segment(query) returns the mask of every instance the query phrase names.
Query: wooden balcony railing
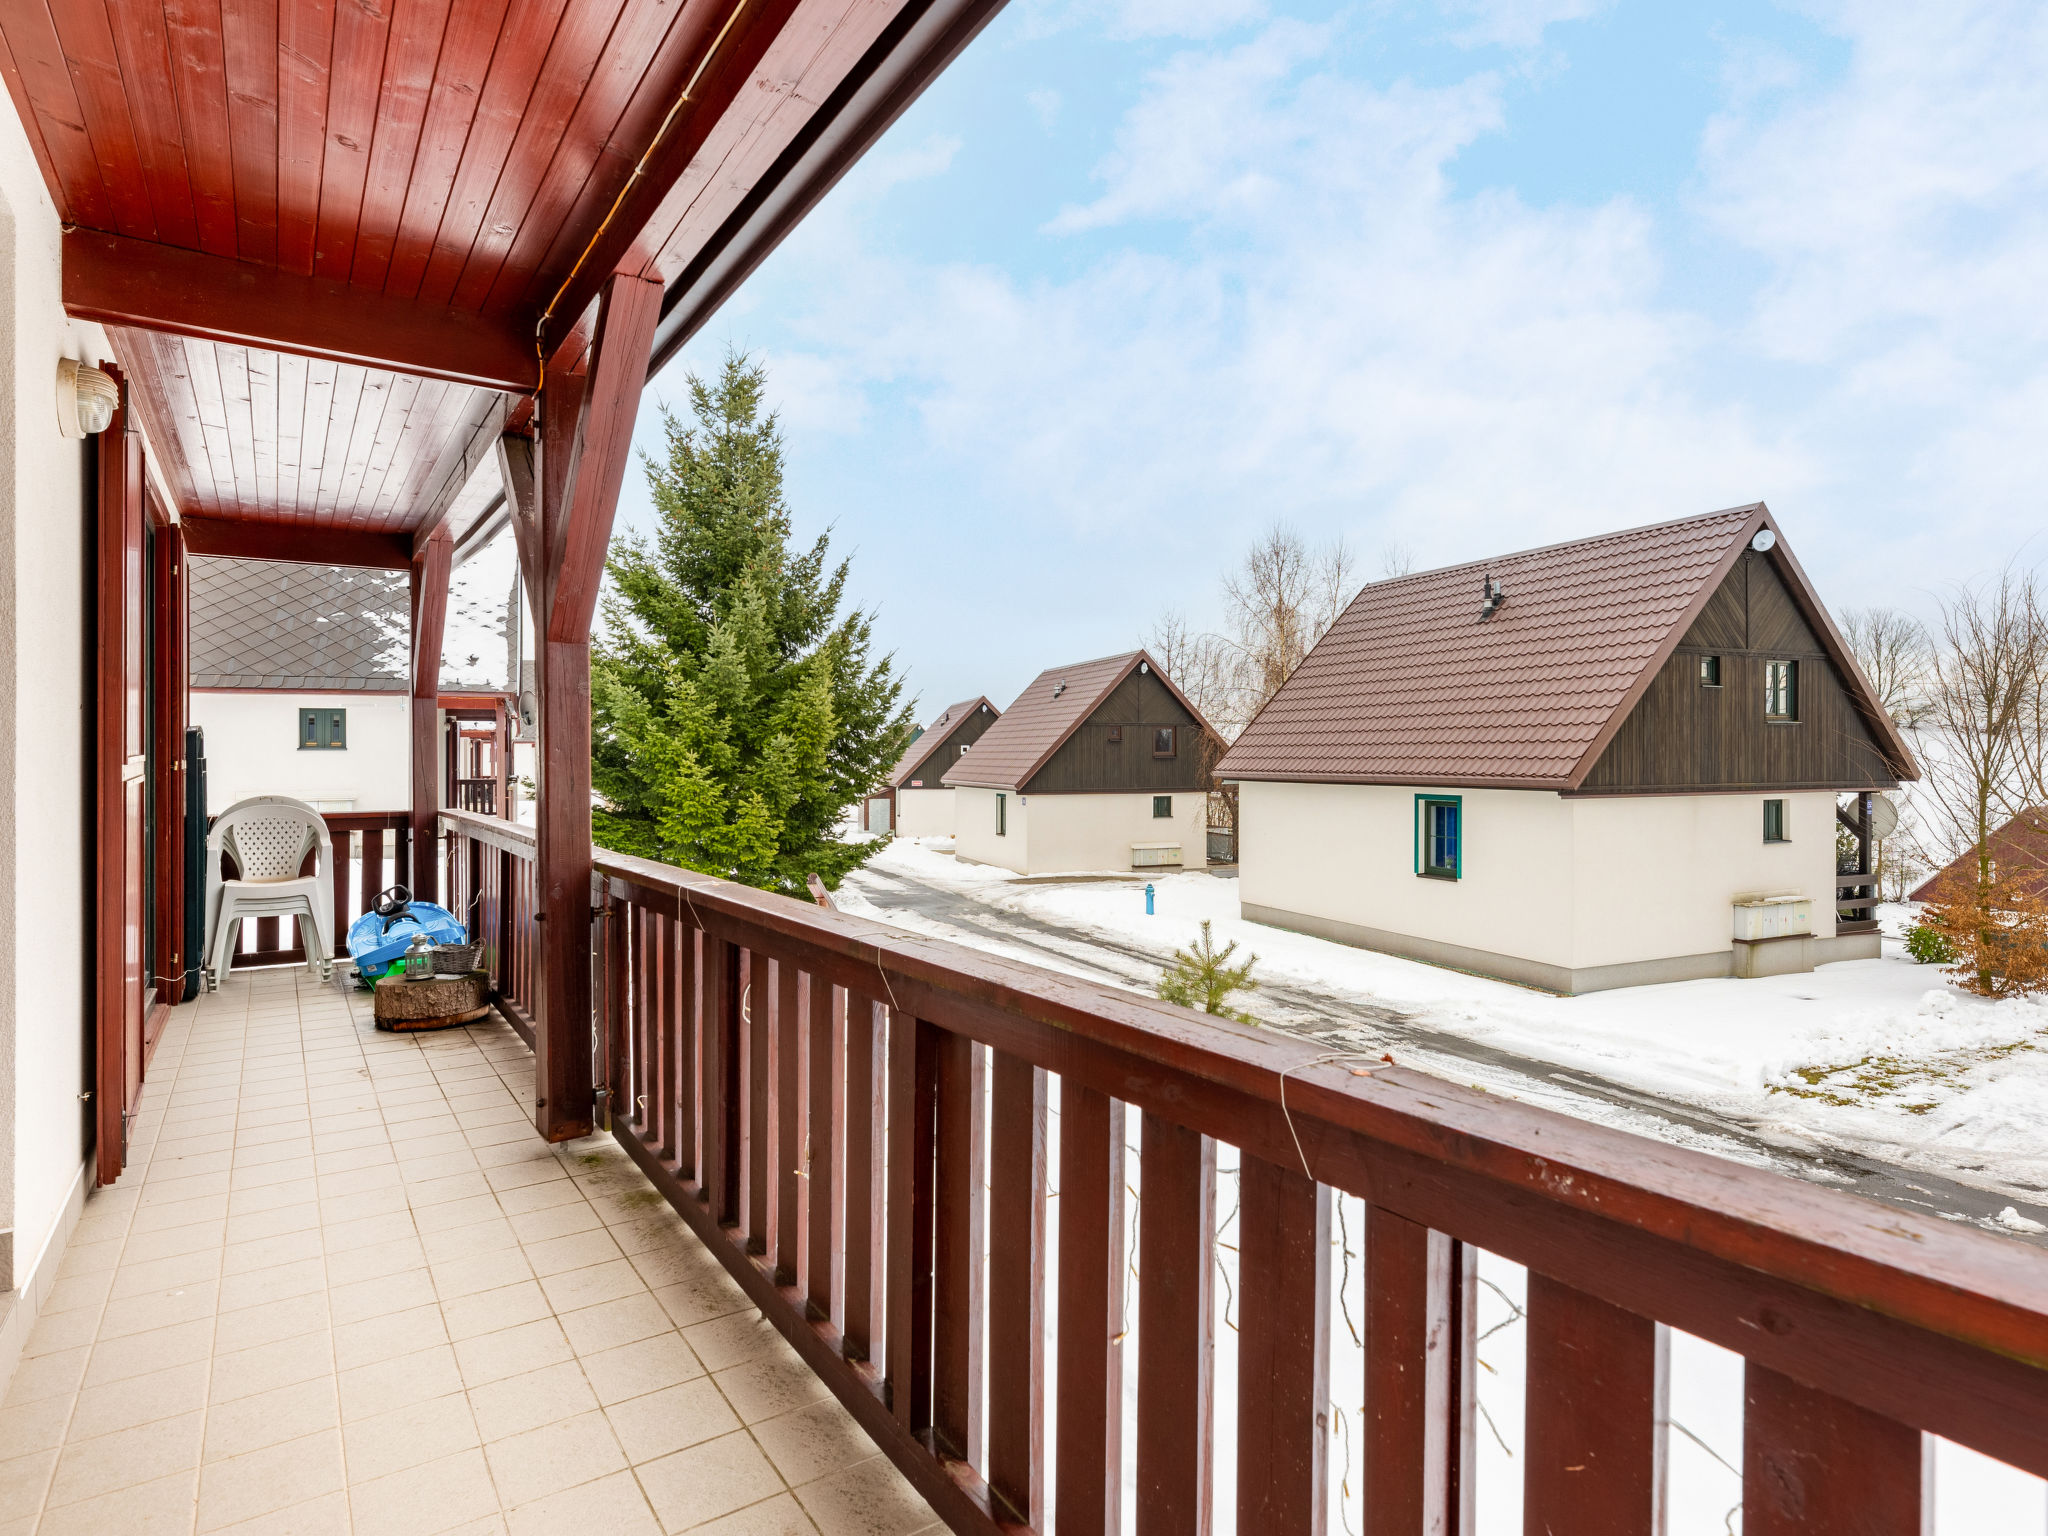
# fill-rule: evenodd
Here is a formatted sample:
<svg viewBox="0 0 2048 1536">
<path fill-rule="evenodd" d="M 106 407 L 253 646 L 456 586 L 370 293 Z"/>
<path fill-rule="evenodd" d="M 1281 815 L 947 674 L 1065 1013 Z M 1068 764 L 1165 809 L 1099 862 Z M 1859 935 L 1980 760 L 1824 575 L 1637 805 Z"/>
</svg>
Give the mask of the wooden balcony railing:
<svg viewBox="0 0 2048 1536">
<path fill-rule="evenodd" d="M 410 814 L 405 811 L 324 813 L 334 849 L 333 882 L 336 933 L 329 937 L 334 957 L 346 955 L 345 939 L 351 921 L 373 907 L 377 894 L 393 885 L 412 885 Z M 306 962 L 304 943 L 294 919 L 289 947 L 281 944 L 281 918 L 266 917 L 252 920 L 253 936 L 242 939 L 244 947 L 232 959 L 233 968 Z M 300 873 L 313 874 L 314 855 L 309 851 Z M 234 872 L 223 855 L 224 875 Z"/>
<path fill-rule="evenodd" d="M 485 777 L 457 778 L 455 800 L 457 809 L 484 815 L 495 815 L 498 810 L 497 799 L 498 783 L 495 778 Z"/>
<path fill-rule="evenodd" d="M 955 1532 L 1114 1532 L 1124 1474 L 1134 1472 L 1140 1535 L 1206 1531 L 1213 1468 L 1234 1464 L 1238 1531 L 1299 1534 L 1330 1529 L 1332 1202 L 1364 1200 L 1361 1458 L 1367 1536 L 1456 1535 L 1470 1520 L 1476 1251 L 1528 1266 L 1523 1519 L 1533 1532 L 1661 1530 L 1661 1322 L 1745 1356 L 1744 1529 L 1750 1534 L 1920 1531 L 1923 1430 L 2048 1475 L 2048 1270 L 2038 1249 L 1396 1069 L 681 870 L 599 851 L 595 864 L 596 1070 L 619 1142 Z M 512 1017 L 533 1005 L 531 833 L 498 821 L 444 814 L 451 887 L 481 892 Z M 1218 1324 L 1215 1194 L 1219 1145 L 1237 1157 L 1234 1439 L 1220 1435 L 1211 1375 Z M 1133 1434 L 1124 1436 L 1124 1373 L 1136 1372 Z M 1142 1122 L 1127 1166 L 1125 1114 Z"/>
</svg>

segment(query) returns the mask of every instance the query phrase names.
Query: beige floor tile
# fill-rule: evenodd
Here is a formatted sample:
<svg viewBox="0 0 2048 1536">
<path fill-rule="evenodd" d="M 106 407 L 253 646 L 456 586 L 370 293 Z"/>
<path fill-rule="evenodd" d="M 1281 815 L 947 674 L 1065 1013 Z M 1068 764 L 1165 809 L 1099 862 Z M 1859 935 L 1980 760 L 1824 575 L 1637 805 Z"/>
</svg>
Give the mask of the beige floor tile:
<svg viewBox="0 0 2048 1536">
<path fill-rule="evenodd" d="M 751 1426 L 751 1432 L 787 1483 L 795 1486 L 847 1469 L 880 1453 L 877 1446 L 840 1402 L 829 1397 Z"/>
<path fill-rule="evenodd" d="M 208 1219 L 149 1227 L 131 1232 L 121 1257 L 124 1263 L 191 1252 L 217 1250 L 224 1240 L 226 1212 L 219 1209 Z"/>
<path fill-rule="evenodd" d="M 316 1226 L 247 1241 L 229 1243 L 223 1253 L 223 1275 L 233 1276 L 323 1257 L 326 1251 L 322 1235 Z"/>
<path fill-rule="evenodd" d="M 783 1491 L 782 1481 L 756 1443 L 743 1431 L 711 1440 L 638 1467 L 638 1477 L 666 1531 L 674 1534 L 731 1513 Z"/>
<path fill-rule="evenodd" d="M 430 1265 L 437 1291 L 444 1302 L 479 1292 L 498 1288 L 531 1278 L 531 1270 L 521 1250 L 515 1246 Z"/>
<path fill-rule="evenodd" d="M 361 1321 L 381 1315 L 389 1310 L 400 1310 L 438 1300 L 429 1274 L 423 1267 L 384 1277 L 333 1286 L 327 1291 L 332 1319 L 336 1325 Z"/>
<path fill-rule="evenodd" d="M 310 1435 L 338 1423 L 338 1394 L 333 1376 L 322 1376 L 255 1395 L 212 1404 L 207 1413 L 202 1459 L 206 1461 L 225 1460 Z"/>
<path fill-rule="evenodd" d="M 579 1366 L 572 1362 L 565 1363 L 507 1378 L 470 1390 L 469 1397 L 479 1431 L 486 1440 L 497 1440 L 596 1409 L 599 1404 Z"/>
<path fill-rule="evenodd" d="M 462 1393 L 454 1393 L 349 1423 L 343 1431 L 350 1481 L 365 1482 L 477 1446 L 482 1442 L 468 1400 Z"/>
<path fill-rule="evenodd" d="M 0 1409 L 0 1456 L 13 1457 L 54 1449 L 63 1442 L 76 1405 L 76 1399 L 67 1395 L 59 1395 Z"/>
<path fill-rule="evenodd" d="M 211 1317 L 101 1342 L 92 1347 L 90 1362 L 84 1373 L 84 1385 L 90 1387 L 134 1377 L 207 1358 L 211 1352 L 214 1323 Z"/>
<path fill-rule="evenodd" d="M 746 1312 L 725 1317 L 684 1330 L 684 1337 L 707 1368 L 715 1372 L 760 1357 L 786 1345 L 778 1331 L 759 1312 Z"/>
<path fill-rule="evenodd" d="M 393 1360 L 355 1368 L 339 1374 L 344 1423 L 374 1416 L 462 1390 L 463 1383 L 452 1348 L 444 1345 Z"/>
<path fill-rule="evenodd" d="M 816 1536 L 817 1528 L 792 1495 L 784 1493 L 692 1529 L 689 1536 Z"/>
<path fill-rule="evenodd" d="M 429 1303 L 336 1327 L 333 1332 L 337 1367 L 345 1369 L 371 1364 L 449 1342 L 439 1304 Z"/>
<path fill-rule="evenodd" d="M 72 1439 L 90 1439 L 156 1420 L 203 1409 L 207 1401 L 211 1365 L 207 1359 L 200 1360 L 82 1390 L 75 1400 L 68 1433 Z"/>
<path fill-rule="evenodd" d="M 322 1497 L 218 1529 L 214 1536 L 350 1536 L 351 1528 L 347 1495 L 343 1490 Z"/>
<path fill-rule="evenodd" d="M 183 1254 L 123 1264 L 113 1275 L 108 1300 L 134 1297 L 187 1285 L 218 1280 L 222 1254 L 216 1249 L 202 1249 Z"/>
<path fill-rule="evenodd" d="M 715 1374 L 716 1383 L 745 1422 L 751 1424 L 780 1415 L 828 1396 L 830 1391 L 786 1342 L 779 1349 Z"/>
<path fill-rule="evenodd" d="M 12 1521 L 26 1518 L 32 1520 L 40 1511 L 58 1459 L 58 1451 L 52 1447 L 8 1456 L 0 1460 L 0 1521 Z"/>
<path fill-rule="evenodd" d="M 542 1287 L 557 1313 L 575 1310 L 647 1291 L 645 1284 L 627 1260 L 619 1258 L 541 1278 Z"/>
<path fill-rule="evenodd" d="M 557 1322 L 551 1317 L 458 1342 L 454 1347 L 465 1383 L 472 1388 L 570 1360 L 574 1356 Z"/>
<path fill-rule="evenodd" d="M 668 1332 L 582 1358 L 583 1368 L 600 1400 L 608 1405 L 706 1375 L 703 1364 L 680 1334 Z"/>
<path fill-rule="evenodd" d="M 315 1333 L 296 1336 L 216 1357 L 214 1362 L 211 1397 L 217 1404 L 333 1375 L 332 1344 L 325 1330 Z"/>
<path fill-rule="evenodd" d="M 753 1312 L 753 1305 L 735 1281 L 721 1271 L 716 1275 L 705 1275 L 692 1280 L 654 1287 L 653 1294 L 676 1325 L 686 1330 L 714 1320 Z"/>
<path fill-rule="evenodd" d="M 355 1532 L 370 1536 L 436 1536 L 475 1521 L 496 1518 L 498 1499 L 482 1450 L 470 1449 L 349 1488 Z"/>
<path fill-rule="evenodd" d="M 81 1308 L 66 1312 L 47 1314 L 37 1318 L 22 1346 L 22 1358 L 29 1358 L 65 1353 L 93 1343 L 100 1333 L 102 1312 L 99 1308 Z"/>
<path fill-rule="evenodd" d="M 346 1487 L 339 1430 L 329 1428 L 305 1437 L 204 1466 L 200 1477 L 197 1529 L 202 1534 L 301 1504 Z"/>
<path fill-rule="evenodd" d="M 326 1330 L 330 1322 L 325 1290 L 310 1290 L 306 1293 L 221 1313 L 216 1321 L 215 1353 L 229 1353 L 297 1336 Z"/>
<path fill-rule="evenodd" d="M 485 1450 L 502 1505 L 513 1508 L 625 1469 L 628 1464 L 604 1414 L 594 1411 L 486 1444 Z"/>
<path fill-rule="evenodd" d="M 513 1536 L 556 1536 L 567 1529 L 601 1532 L 606 1536 L 659 1536 L 661 1529 L 636 1480 L 630 1472 L 621 1472 L 539 1499 L 512 1510 L 508 1523 Z"/>
<path fill-rule="evenodd" d="M 134 1536 L 190 1536 L 193 1526 L 198 1469 L 194 1468 L 46 1512 L 37 1528 L 38 1536 Z"/>
<path fill-rule="evenodd" d="M 581 1199 L 529 1212 L 523 1212 L 510 1217 L 510 1222 L 520 1241 L 528 1245 L 598 1229 L 603 1225 L 596 1212 Z"/>
<path fill-rule="evenodd" d="M 459 1340 L 497 1331 L 551 1316 L 552 1312 L 538 1283 L 532 1280 L 524 1280 L 515 1284 L 456 1297 L 441 1304 L 451 1338 Z"/>
<path fill-rule="evenodd" d="M 608 1406 L 606 1412 L 629 1460 L 638 1465 L 741 1428 L 741 1421 L 709 1378 L 700 1378 Z"/>
<path fill-rule="evenodd" d="M 413 1208 L 413 1219 L 424 1242 L 429 1234 L 445 1232 L 475 1223 L 503 1221 L 504 1217 L 495 1198 L 486 1191 Z"/>
<path fill-rule="evenodd" d="M 221 1282 L 220 1299 L 222 1313 L 326 1290 L 328 1272 L 325 1259 L 316 1257 L 225 1277 Z"/>
<path fill-rule="evenodd" d="M 318 1204 L 309 1198 L 279 1204 L 262 1210 L 229 1214 L 225 1236 L 230 1244 L 241 1245 L 314 1229 L 319 1225 Z"/>
<path fill-rule="evenodd" d="M 623 1254 L 608 1232 L 600 1226 L 588 1230 L 525 1243 L 525 1251 L 536 1275 L 544 1277 L 623 1259 Z"/>
<path fill-rule="evenodd" d="M 496 1198 L 507 1215 L 523 1214 L 567 1204 L 588 1205 L 581 1192 L 571 1180 L 562 1177 L 542 1180 L 515 1188 L 498 1189 Z"/>
<path fill-rule="evenodd" d="M 933 1526 L 932 1511 L 886 1457 L 877 1456 L 850 1468 L 797 1487 L 795 1494 L 823 1536 L 910 1536 Z"/>
<path fill-rule="evenodd" d="M 424 1266 L 425 1259 L 416 1237 L 394 1241 L 327 1255 L 327 1269 L 330 1283 L 347 1284 L 355 1281 L 380 1278 Z"/>
<path fill-rule="evenodd" d="M 421 1243 L 430 1263 L 438 1265 L 519 1247 L 519 1241 L 509 1222 L 501 1216 L 492 1217 L 460 1225 L 421 1232 Z"/>
<path fill-rule="evenodd" d="M 195 1411 L 89 1439 L 67 1439 L 47 1496 L 48 1505 L 55 1507 L 98 1497 L 198 1465 L 203 1414 Z"/>
<path fill-rule="evenodd" d="M 560 1314 L 559 1321 L 578 1355 L 589 1355 L 672 1331 L 673 1324 L 651 1293 L 640 1292 L 595 1306 Z"/>
</svg>

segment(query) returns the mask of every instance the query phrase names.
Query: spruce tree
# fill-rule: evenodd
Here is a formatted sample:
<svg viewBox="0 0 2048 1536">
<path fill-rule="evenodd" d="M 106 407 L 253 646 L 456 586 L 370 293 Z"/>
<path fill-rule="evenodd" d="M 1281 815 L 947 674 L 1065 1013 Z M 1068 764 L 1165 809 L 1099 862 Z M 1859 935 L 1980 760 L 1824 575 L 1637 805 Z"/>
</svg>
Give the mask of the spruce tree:
<svg viewBox="0 0 2048 1536">
<path fill-rule="evenodd" d="M 828 535 L 794 548 L 783 492 L 783 441 L 775 415 L 764 413 L 765 369 L 734 352 L 712 382 L 689 376 L 691 421 L 665 409 L 666 457 L 646 464 L 659 525 L 652 541 L 622 535 L 609 551 L 603 632 L 592 655 L 594 836 L 604 846 L 801 897 L 811 873 L 833 887 L 881 845 L 841 843 L 832 833 L 841 816 L 879 782 L 909 736 L 910 723 L 891 658 L 872 656 L 872 614 L 856 609 L 841 614 L 848 564 L 828 562 Z"/>
</svg>

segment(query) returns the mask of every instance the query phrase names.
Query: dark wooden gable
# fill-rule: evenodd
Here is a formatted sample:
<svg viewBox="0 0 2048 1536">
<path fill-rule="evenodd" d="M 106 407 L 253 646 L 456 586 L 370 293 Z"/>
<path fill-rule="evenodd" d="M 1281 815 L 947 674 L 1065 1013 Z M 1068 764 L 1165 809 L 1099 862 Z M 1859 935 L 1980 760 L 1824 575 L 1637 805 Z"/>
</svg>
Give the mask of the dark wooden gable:
<svg viewBox="0 0 2048 1536">
<path fill-rule="evenodd" d="M 903 789 L 921 788 L 932 789 L 940 788 L 940 776 L 962 757 L 962 747 L 971 747 L 997 719 L 997 712 L 983 703 L 972 709 L 949 731 L 931 754 L 925 757 L 899 787 Z"/>
<path fill-rule="evenodd" d="M 1589 792 L 1895 788 L 1897 775 L 1851 693 L 1849 681 L 1830 659 L 1771 556 L 1745 550 L 1579 787 Z M 1798 661 L 1798 720 L 1784 723 L 1765 720 L 1765 664 L 1774 658 Z M 1721 687 L 1706 687 L 1701 680 L 1702 657 L 1720 657 Z"/>
<path fill-rule="evenodd" d="M 1202 726 L 1155 673 L 1132 671 L 1071 734 L 1022 789 L 1026 793 L 1095 793 L 1193 791 L 1206 788 L 1205 756 L 1202 750 Z M 1154 731 L 1169 726 L 1176 729 L 1176 753 L 1171 759 L 1154 756 Z"/>
</svg>

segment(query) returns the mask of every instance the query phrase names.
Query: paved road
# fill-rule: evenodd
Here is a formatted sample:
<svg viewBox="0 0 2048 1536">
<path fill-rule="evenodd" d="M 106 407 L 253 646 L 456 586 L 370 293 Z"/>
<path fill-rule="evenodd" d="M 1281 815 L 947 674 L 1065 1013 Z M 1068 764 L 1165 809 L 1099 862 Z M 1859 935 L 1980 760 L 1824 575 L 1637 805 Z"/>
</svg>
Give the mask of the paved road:
<svg viewBox="0 0 2048 1536">
<path fill-rule="evenodd" d="M 1401 1063 L 1587 1118 L 1776 1170 L 1914 1210 L 1965 1216 L 2006 1236 L 2048 1247 L 2048 1234 L 2019 1234 L 1991 1223 L 2006 1206 L 2048 1224 L 2048 1205 L 1799 1139 L 1796 1133 L 1721 1111 L 1651 1094 L 1583 1071 L 1571 1070 L 1437 1029 L 1404 1012 L 1300 983 L 1268 980 L 1259 989 L 1261 1019 L 1336 1050 L 1392 1054 Z M 957 889 L 894 871 L 868 868 L 848 882 L 879 909 L 914 914 L 965 943 L 1037 961 L 1102 982 L 1151 988 L 1168 953 L 1027 914 L 994 908 Z"/>
</svg>

